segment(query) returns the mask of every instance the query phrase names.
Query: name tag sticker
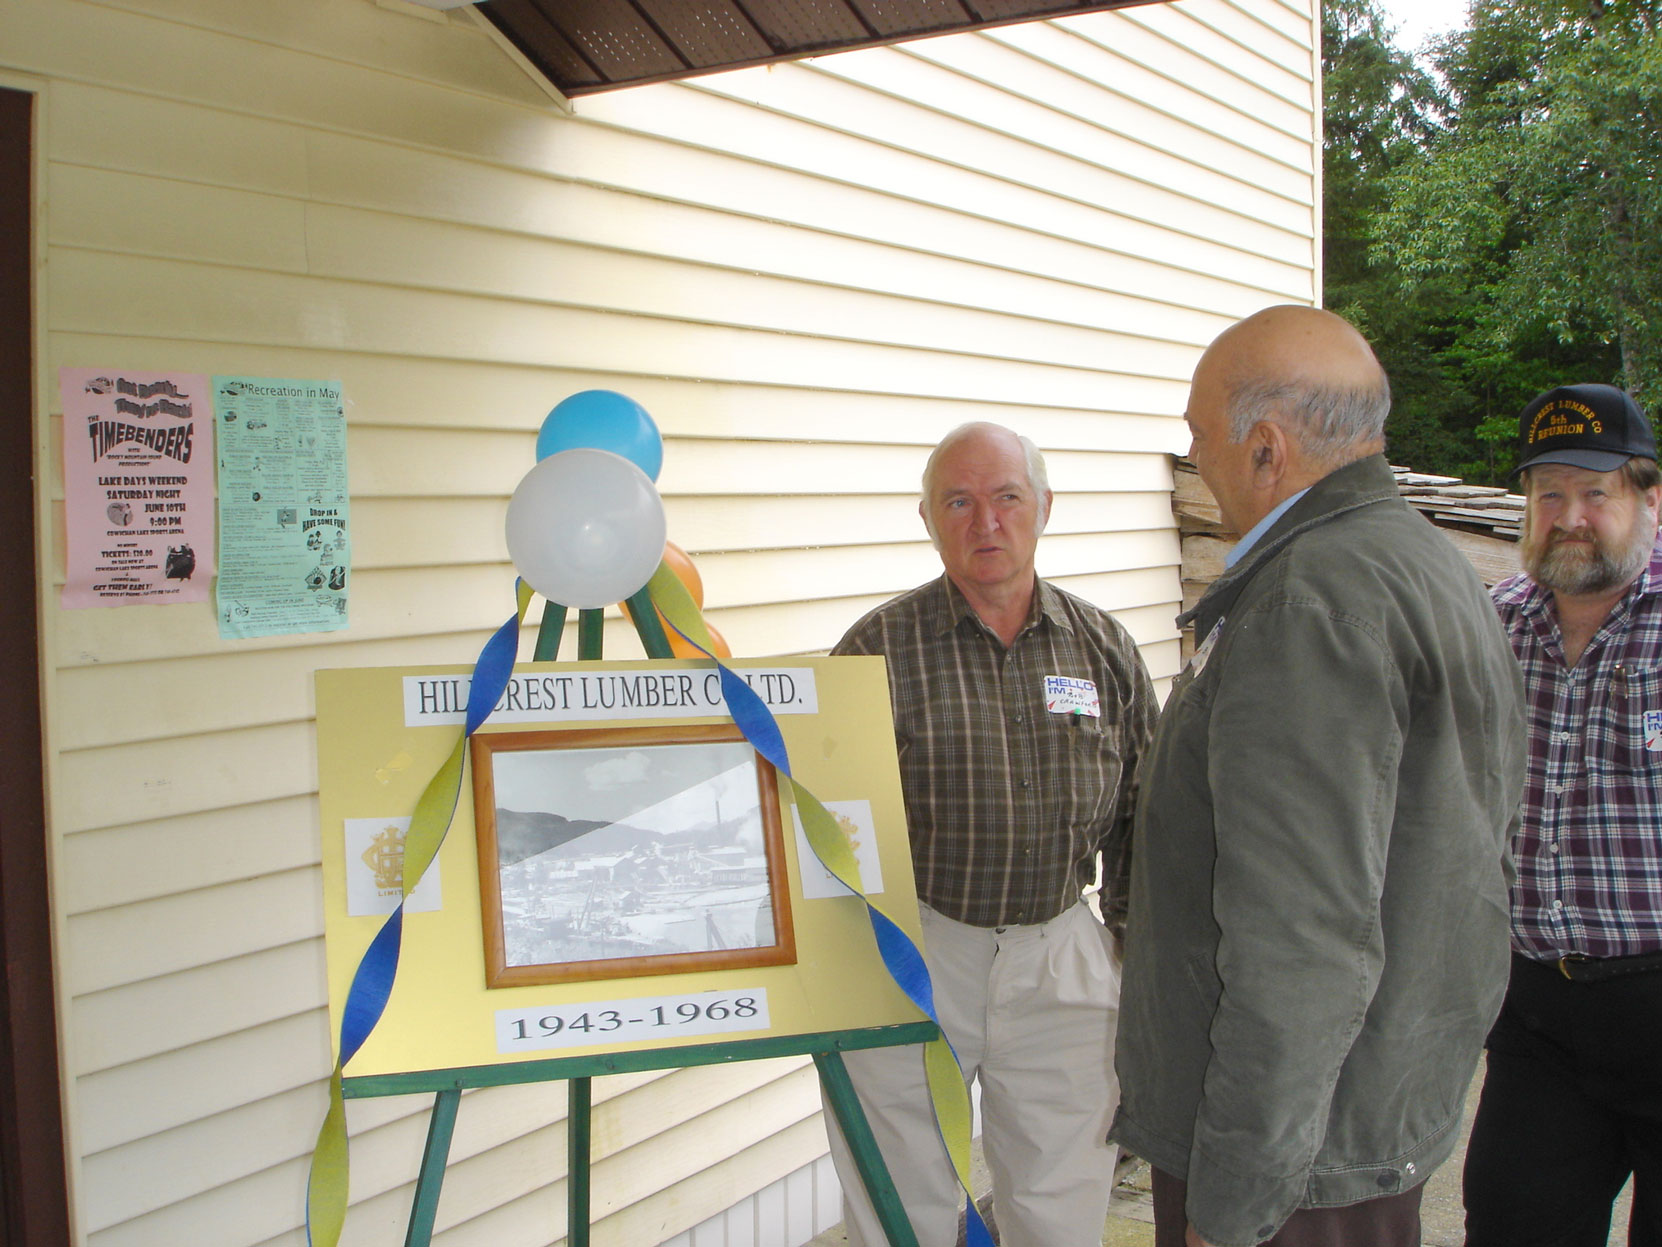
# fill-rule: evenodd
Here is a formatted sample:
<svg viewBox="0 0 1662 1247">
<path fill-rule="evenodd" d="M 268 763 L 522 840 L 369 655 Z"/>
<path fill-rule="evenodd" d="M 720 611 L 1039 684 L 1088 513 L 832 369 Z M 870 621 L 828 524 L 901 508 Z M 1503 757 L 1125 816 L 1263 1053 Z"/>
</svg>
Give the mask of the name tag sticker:
<svg viewBox="0 0 1662 1247">
<path fill-rule="evenodd" d="M 1047 711 L 1054 714 L 1081 715 L 1091 717 L 1100 717 L 1100 707 L 1097 687 L 1093 681 L 1053 675 L 1044 678 L 1044 697 Z"/>
<path fill-rule="evenodd" d="M 1644 742 L 1646 750 L 1650 752 L 1662 752 L 1662 710 L 1649 710 L 1644 712 L 1643 719 Z"/>
<path fill-rule="evenodd" d="M 1198 676 L 1204 668 L 1223 627 L 1224 619 L 1220 618 L 1208 634 L 1205 640 L 1196 651 L 1190 660 L 1188 672 L 1191 679 Z"/>
</svg>

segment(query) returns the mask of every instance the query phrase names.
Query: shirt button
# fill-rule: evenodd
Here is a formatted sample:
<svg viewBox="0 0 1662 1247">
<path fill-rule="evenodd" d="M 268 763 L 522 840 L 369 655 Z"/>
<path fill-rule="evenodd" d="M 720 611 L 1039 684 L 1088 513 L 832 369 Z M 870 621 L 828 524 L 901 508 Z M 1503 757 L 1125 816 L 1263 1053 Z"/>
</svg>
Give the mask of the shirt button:
<svg viewBox="0 0 1662 1247">
<path fill-rule="evenodd" d="M 1013 716 L 1013 721 L 1018 724 L 1024 723 L 1025 718 L 1024 714 L 1018 713 Z"/>
<path fill-rule="evenodd" d="M 1575 739 L 1574 734 L 1568 731 L 1562 731 L 1557 734 L 1557 739 L 1562 743 L 1567 743 L 1571 742 Z"/>
<path fill-rule="evenodd" d="M 1560 851 L 1560 847 L 1557 842 L 1553 842 L 1548 846 L 1551 853 L 1556 854 Z"/>
<path fill-rule="evenodd" d="M 1030 788 L 1030 781 L 1024 778 L 1020 782 L 1020 786 L 1022 789 L 1026 789 Z"/>
<path fill-rule="evenodd" d="M 1563 907 L 1563 901 L 1555 899 L 1552 903 L 1551 907 L 1555 914 L 1562 911 Z"/>
</svg>

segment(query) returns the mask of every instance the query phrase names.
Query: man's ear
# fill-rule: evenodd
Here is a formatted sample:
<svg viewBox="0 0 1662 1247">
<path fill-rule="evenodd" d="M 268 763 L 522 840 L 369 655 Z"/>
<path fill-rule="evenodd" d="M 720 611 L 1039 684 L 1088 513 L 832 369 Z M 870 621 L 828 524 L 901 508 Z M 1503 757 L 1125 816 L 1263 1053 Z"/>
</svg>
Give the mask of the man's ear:
<svg viewBox="0 0 1662 1247">
<path fill-rule="evenodd" d="M 1047 489 L 1042 496 L 1037 528 L 1037 532 L 1041 534 L 1045 531 L 1050 517 L 1054 498 L 1053 491 Z"/>
<path fill-rule="evenodd" d="M 1291 446 L 1285 430 L 1277 422 L 1261 419 L 1248 433 L 1249 459 L 1253 486 L 1260 488 L 1273 488 L 1286 473 L 1290 465 Z"/>
</svg>

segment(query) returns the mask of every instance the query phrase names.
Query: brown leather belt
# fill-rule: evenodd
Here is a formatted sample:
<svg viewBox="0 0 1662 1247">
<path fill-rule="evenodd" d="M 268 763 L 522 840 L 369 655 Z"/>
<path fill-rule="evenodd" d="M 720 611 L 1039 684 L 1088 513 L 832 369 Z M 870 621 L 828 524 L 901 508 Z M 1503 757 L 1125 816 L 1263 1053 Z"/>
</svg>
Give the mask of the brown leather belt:
<svg viewBox="0 0 1662 1247">
<path fill-rule="evenodd" d="M 1662 970 L 1662 951 L 1623 957 L 1595 958 L 1577 954 L 1570 954 L 1559 958 L 1555 964 L 1564 978 L 1581 983 L 1595 983 L 1632 974 Z"/>
</svg>

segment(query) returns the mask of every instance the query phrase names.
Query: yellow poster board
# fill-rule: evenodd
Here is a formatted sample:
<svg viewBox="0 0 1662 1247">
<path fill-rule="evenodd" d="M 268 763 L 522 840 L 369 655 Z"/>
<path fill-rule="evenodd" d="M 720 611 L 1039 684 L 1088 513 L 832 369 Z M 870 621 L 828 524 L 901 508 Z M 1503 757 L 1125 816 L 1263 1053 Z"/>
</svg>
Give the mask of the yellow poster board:
<svg viewBox="0 0 1662 1247">
<path fill-rule="evenodd" d="M 352 1078 L 868 1028 L 921 1020 L 881 963 L 864 903 L 831 880 L 807 849 L 780 784 L 783 873 L 765 886 L 787 891 L 794 962 L 659 973 L 651 956 L 618 961 L 629 973 L 489 988 L 473 776 L 467 777 L 439 858 L 406 904 L 398 975 L 380 1023 L 343 1072 Z M 715 947 L 780 938 L 764 918 L 734 924 L 711 899 L 753 897 L 759 859 L 746 839 L 692 845 L 686 826 L 712 820 L 684 813 L 646 761 L 671 729 L 730 724 L 710 661 L 633 661 L 519 664 L 493 714 L 476 734 L 558 743 L 601 734 L 606 746 L 592 755 L 546 754 L 561 765 L 525 780 L 501 778 L 492 812 L 506 828 L 495 864 L 498 921 L 536 936 L 545 925 L 592 951 L 602 936 L 632 948 L 684 939 Z M 353 974 L 398 897 L 399 840 L 420 795 L 461 734 L 470 667 L 329 669 L 316 675 L 321 831 L 330 1004 L 335 1036 Z M 788 658 L 733 665 L 775 713 L 796 780 L 840 816 L 854 836 L 865 888 L 886 915 L 922 945 L 882 658 Z M 698 790 L 718 808 L 731 789 L 713 780 Z M 592 766 L 567 766 L 567 756 L 583 756 Z"/>
</svg>

